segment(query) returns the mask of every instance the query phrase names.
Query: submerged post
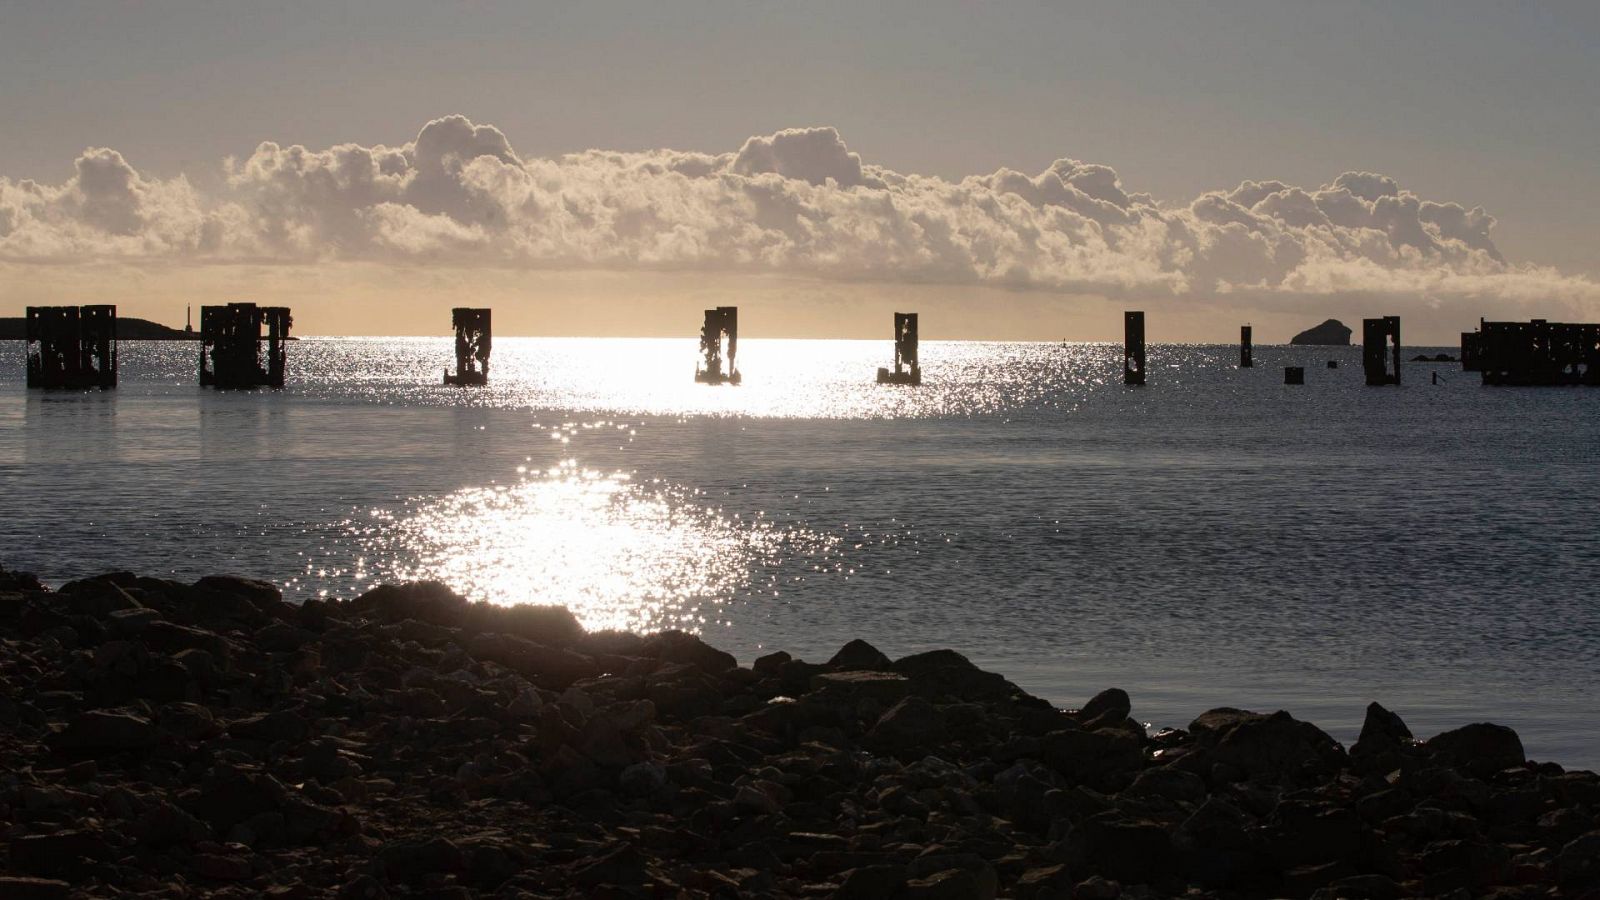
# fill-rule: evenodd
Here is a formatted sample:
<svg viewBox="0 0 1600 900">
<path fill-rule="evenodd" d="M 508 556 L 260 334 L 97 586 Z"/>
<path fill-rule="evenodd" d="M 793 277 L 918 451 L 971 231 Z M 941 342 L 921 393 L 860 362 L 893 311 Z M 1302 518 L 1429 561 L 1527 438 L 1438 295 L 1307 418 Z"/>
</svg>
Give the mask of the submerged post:
<svg viewBox="0 0 1600 900">
<path fill-rule="evenodd" d="M 490 355 L 492 347 L 491 310 L 487 308 L 453 308 L 452 313 L 452 322 L 455 333 L 456 370 L 453 374 L 447 369 L 444 374 L 444 385 L 487 385 Z"/>
<path fill-rule="evenodd" d="M 286 345 L 293 320 L 288 307 L 259 307 L 252 303 L 231 303 L 224 306 L 203 306 L 201 316 L 200 385 L 224 388 L 283 387 L 286 375 Z"/>
<path fill-rule="evenodd" d="M 700 342 L 702 361 L 697 367 L 695 377 L 696 382 L 712 384 L 740 384 L 741 378 L 736 365 L 737 339 L 737 307 L 727 306 L 705 310 Z M 724 352 L 724 339 L 727 347 Z"/>
<path fill-rule="evenodd" d="M 1401 383 L 1400 316 L 1386 316 L 1381 318 L 1363 319 L 1363 359 L 1367 386 L 1377 386 Z"/>
<path fill-rule="evenodd" d="M 1124 375 L 1125 385 L 1144 385 L 1146 381 L 1146 368 L 1144 317 L 1143 311 L 1125 311 L 1125 356 Z"/>
<path fill-rule="evenodd" d="M 1304 385 L 1304 367 L 1285 367 L 1284 374 L 1284 385 Z"/>
<path fill-rule="evenodd" d="M 893 371 L 881 366 L 877 372 L 877 383 L 886 383 L 919 385 L 921 380 L 918 353 L 918 314 L 895 312 L 894 317 L 895 345 L 895 361 Z"/>
<path fill-rule="evenodd" d="M 1240 363 L 1239 368 L 1253 368 L 1252 345 L 1252 326 L 1244 324 L 1241 328 Z"/>
<path fill-rule="evenodd" d="M 28 388 L 114 388 L 117 384 L 117 350 L 116 307 L 112 305 L 86 305 L 79 307 L 27 307 L 25 311 L 26 381 Z"/>
</svg>

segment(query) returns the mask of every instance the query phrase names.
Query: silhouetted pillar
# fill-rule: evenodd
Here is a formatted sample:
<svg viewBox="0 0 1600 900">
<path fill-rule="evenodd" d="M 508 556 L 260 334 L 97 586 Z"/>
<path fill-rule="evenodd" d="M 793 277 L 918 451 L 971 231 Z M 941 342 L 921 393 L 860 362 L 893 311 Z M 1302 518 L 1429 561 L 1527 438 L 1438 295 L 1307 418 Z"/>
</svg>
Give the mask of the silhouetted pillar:
<svg viewBox="0 0 1600 900">
<path fill-rule="evenodd" d="M 1134 385 L 1142 385 L 1146 383 L 1146 365 L 1144 315 L 1143 311 L 1126 311 L 1125 316 L 1125 357 L 1124 376 L 1125 384 Z"/>
<path fill-rule="evenodd" d="M 918 314 L 894 312 L 895 358 L 893 370 L 883 367 L 878 368 L 878 383 L 911 384 L 920 384 Z"/>
<path fill-rule="evenodd" d="M 1304 367 L 1285 367 L 1284 374 L 1284 385 L 1304 385 Z"/>
<path fill-rule="evenodd" d="M 447 385 L 483 385 L 487 383 L 492 346 L 491 311 L 486 308 L 453 308 L 452 313 L 452 324 L 455 334 L 456 368 L 454 374 L 446 371 L 443 382 Z"/>
<path fill-rule="evenodd" d="M 225 306 L 202 306 L 199 384 L 224 388 L 283 387 L 286 375 L 286 348 L 292 321 L 290 309 L 286 307 L 259 307 L 252 303 L 232 303 Z M 263 349 L 263 326 L 267 331 Z"/>
<path fill-rule="evenodd" d="M 26 382 L 28 387 L 55 388 L 115 387 L 117 383 L 116 307 L 112 305 L 87 305 L 79 307 L 27 307 L 25 311 Z"/>
<path fill-rule="evenodd" d="M 1241 328 L 1240 361 L 1239 366 L 1243 368 L 1253 367 L 1252 349 L 1252 326 L 1244 324 Z"/>
<path fill-rule="evenodd" d="M 741 378 L 736 365 L 737 339 L 737 307 L 728 306 L 705 310 L 701 336 L 701 352 L 703 363 L 696 371 L 696 381 L 715 384 L 727 383 L 738 384 Z M 723 341 L 726 337 L 726 371 L 724 365 Z"/>
<path fill-rule="evenodd" d="M 1397 315 L 1363 320 L 1363 360 L 1367 385 L 1376 386 L 1401 383 L 1401 364 L 1400 319 Z"/>
</svg>

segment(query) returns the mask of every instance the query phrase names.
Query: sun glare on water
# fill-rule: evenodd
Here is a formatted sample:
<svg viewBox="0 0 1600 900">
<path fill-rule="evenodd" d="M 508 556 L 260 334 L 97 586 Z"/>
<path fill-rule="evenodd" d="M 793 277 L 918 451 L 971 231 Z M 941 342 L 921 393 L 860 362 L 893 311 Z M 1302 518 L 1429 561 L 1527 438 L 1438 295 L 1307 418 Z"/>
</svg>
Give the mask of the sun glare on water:
<svg viewBox="0 0 1600 900">
<path fill-rule="evenodd" d="M 761 568 L 779 555 L 781 546 L 803 536 L 773 528 L 765 522 L 743 522 L 696 502 L 689 493 L 657 484 L 638 484 L 624 474 L 603 474 L 568 461 L 547 471 L 527 474 L 517 484 L 465 489 L 399 513 L 386 513 L 383 542 L 400 564 L 392 574 L 401 579 L 437 579 L 470 597 L 501 604 L 555 604 L 568 606 L 586 627 L 650 631 L 671 627 L 695 631 L 717 623 L 720 605 L 760 587 Z"/>
</svg>

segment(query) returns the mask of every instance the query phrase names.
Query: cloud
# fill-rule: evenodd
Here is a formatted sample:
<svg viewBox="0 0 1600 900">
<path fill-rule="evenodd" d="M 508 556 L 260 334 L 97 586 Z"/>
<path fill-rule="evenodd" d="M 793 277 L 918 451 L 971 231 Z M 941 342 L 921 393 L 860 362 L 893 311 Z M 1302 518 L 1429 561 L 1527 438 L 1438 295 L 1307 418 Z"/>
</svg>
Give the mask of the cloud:
<svg viewBox="0 0 1600 900">
<path fill-rule="evenodd" d="M 1380 173 L 1346 172 L 1319 188 L 1256 180 L 1172 206 L 1126 188 L 1112 167 L 1062 158 L 1035 175 L 1009 169 L 955 180 L 898 172 L 863 162 L 832 127 L 793 129 L 752 137 L 732 153 L 587 151 L 549 159 L 521 158 L 500 130 L 453 115 L 430 122 L 403 146 L 344 144 L 320 150 L 262 142 L 248 158 L 223 161 L 221 189 L 204 197 L 183 177 L 165 180 L 144 176 L 112 149 L 85 150 L 69 180 L 57 186 L 0 178 L 0 261 L 321 262 L 436 263 L 544 268 L 769 272 L 834 280 L 991 285 L 1012 289 L 1198 299 L 1252 297 L 1269 304 L 1340 293 L 1433 303 L 1461 298 L 1550 298 L 1570 304 L 1600 304 L 1600 288 L 1587 279 L 1505 260 L 1490 236 L 1496 220 L 1479 207 L 1422 199 Z"/>
</svg>

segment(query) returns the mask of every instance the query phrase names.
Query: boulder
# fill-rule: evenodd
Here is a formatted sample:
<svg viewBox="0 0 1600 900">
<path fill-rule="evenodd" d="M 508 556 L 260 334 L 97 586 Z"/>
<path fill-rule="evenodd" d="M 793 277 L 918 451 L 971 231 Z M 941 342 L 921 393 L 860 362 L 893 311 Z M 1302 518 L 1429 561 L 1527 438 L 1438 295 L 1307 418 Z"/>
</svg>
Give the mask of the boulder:
<svg viewBox="0 0 1600 900">
<path fill-rule="evenodd" d="M 1431 754 L 1475 774 L 1484 775 L 1509 767 L 1522 765 L 1526 760 L 1523 746 L 1516 732 L 1510 728 L 1489 723 L 1474 723 L 1435 736 L 1424 743 L 1424 749 Z"/>
<path fill-rule="evenodd" d="M 919 758 L 944 743 L 946 738 L 943 721 L 937 709 L 928 701 L 920 697 L 906 697 L 897 703 L 880 717 L 865 737 L 866 746 L 876 752 L 906 758 Z"/>
<path fill-rule="evenodd" d="M 79 715 L 54 737 L 53 744 L 59 750 L 74 753 L 108 753 L 146 750 L 156 745 L 160 738 L 160 731 L 149 719 L 128 713 L 105 710 L 93 710 Z"/>
<path fill-rule="evenodd" d="M 1414 743 L 1413 735 L 1400 717 L 1374 701 L 1367 708 L 1363 726 L 1356 742 L 1350 749 L 1350 755 L 1354 758 L 1374 756 L 1396 752 Z"/>
<path fill-rule="evenodd" d="M 890 659 L 864 640 L 855 639 L 844 645 L 827 663 L 829 667 L 840 669 L 888 669 L 891 665 Z"/>
</svg>

